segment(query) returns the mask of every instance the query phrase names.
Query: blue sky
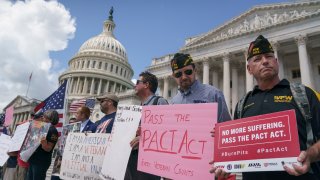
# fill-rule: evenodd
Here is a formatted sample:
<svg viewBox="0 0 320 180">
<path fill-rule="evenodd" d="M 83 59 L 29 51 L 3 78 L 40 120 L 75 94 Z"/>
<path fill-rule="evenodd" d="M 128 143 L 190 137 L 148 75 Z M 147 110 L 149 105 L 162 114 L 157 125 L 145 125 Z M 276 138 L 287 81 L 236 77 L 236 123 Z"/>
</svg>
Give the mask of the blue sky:
<svg viewBox="0 0 320 180">
<path fill-rule="evenodd" d="M 0 111 L 19 95 L 26 96 L 42 100 L 49 96 L 58 86 L 58 76 L 68 68 L 68 62 L 78 51 L 81 45 L 88 39 L 101 33 L 104 21 L 108 19 L 110 7 L 114 6 L 114 21 L 116 25 L 114 35 L 126 49 L 129 61 L 135 73 L 133 79 L 137 78 L 138 74 L 151 64 L 151 59 L 177 52 L 184 44 L 185 39 L 207 32 L 244 13 L 257 5 L 285 2 L 289 2 L 284 0 L 225 0 L 221 1 L 207 0 L 82 0 L 28 0 L 22 1 L 0 0 L 0 89 Z M 27 95 L 28 82 L 32 71 L 32 77 L 30 84 L 30 88 Z"/>
<path fill-rule="evenodd" d="M 222 24 L 243 13 L 256 5 L 284 2 L 280 0 L 226 0 L 222 1 L 206 0 L 159 0 L 155 1 L 149 0 L 89 0 L 59 0 L 70 12 L 72 16 L 76 18 L 76 30 L 74 39 L 70 40 L 67 49 L 49 54 L 54 58 L 62 60 L 63 66 L 67 66 L 67 62 L 78 50 L 83 43 L 88 39 L 102 32 L 102 28 L 103 22 L 108 18 L 110 6 L 114 6 L 114 22 L 116 23 L 115 36 L 120 41 L 127 51 L 129 61 L 135 73 L 133 78 L 137 78 L 138 74 L 151 64 L 151 60 L 156 57 L 160 57 L 170 53 L 175 53 L 182 47 L 186 38 L 204 33 Z"/>
</svg>

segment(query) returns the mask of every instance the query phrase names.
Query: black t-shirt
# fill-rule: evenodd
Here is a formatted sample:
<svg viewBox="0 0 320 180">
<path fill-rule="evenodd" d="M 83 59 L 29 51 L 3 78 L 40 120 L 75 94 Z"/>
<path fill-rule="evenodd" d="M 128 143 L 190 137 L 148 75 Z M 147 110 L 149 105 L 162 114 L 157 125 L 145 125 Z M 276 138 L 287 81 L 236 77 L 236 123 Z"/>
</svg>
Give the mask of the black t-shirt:
<svg viewBox="0 0 320 180">
<path fill-rule="evenodd" d="M 9 156 L 9 157 L 7 161 L 7 168 L 15 168 L 17 165 L 17 156 Z"/>
<path fill-rule="evenodd" d="M 40 145 L 36 150 L 32 156 L 30 157 L 29 162 L 33 164 L 37 164 L 50 165 L 51 161 L 53 148 L 52 149 L 50 152 L 48 152 L 42 149 L 42 145 L 40 143 Z M 54 145 L 57 143 L 58 137 L 58 132 L 56 128 L 52 125 L 51 125 L 48 131 L 46 138 L 47 141 L 53 143 Z"/>
<path fill-rule="evenodd" d="M 306 150 L 307 148 L 306 142 L 307 140 L 306 122 L 296 103 L 294 99 L 290 89 L 290 85 L 288 81 L 284 79 L 285 80 L 280 81 L 276 86 L 269 90 L 262 91 L 256 86 L 248 97 L 243 107 L 243 118 L 248 117 L 270 113 L 288 110 L 294 109 L 296 113 L 296 116 L 300 146 L 300 150 Z M 320 105 L 319 101 L 314 93 L 310 88 L 306 88 L 306 93 L 309 101 L 311 114 L 312 114 L 312 119 L 310 120 L 313 131 L 314 136 L 318 139 L 320 139 Z M 288 178 L 291 179 L 294 177 L 289 175 L 285 172 L 261 172 L 257 173 L 243 173 L 244 180 L 253 179 L 259 178 L 261 180 L 265 179 L 262 177 L 267 177 L 267 179 L 271 179 L 277 176 L 279 177 L 275 179 L 284 179 Z M 310 179 L 309 177 L 300 176 L 294 179 Z M 319 167 L 315 167 L 315 163 L 311 166 L 317 171 L 320 171 Z M 234 119 L 239 119 L 235 113 Z M 234 112 L 237 112 L 237 108 L 236 110 Z"/>
</svg>

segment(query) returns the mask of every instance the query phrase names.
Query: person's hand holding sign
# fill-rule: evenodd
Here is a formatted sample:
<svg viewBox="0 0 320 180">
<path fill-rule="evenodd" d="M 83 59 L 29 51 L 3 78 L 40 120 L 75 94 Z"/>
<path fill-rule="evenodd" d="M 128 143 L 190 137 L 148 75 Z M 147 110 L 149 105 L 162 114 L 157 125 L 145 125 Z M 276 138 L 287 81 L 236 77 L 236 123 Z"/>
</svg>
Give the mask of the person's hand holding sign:
<svg viewBox="0 0 320 180">
<path fill-rule="evenodd" d="M 292 164 L 293 168 L 291 168 L 284 164 L 284 168 L 290 175 L 299 176 L 308 172 L 310 168 L 310 160 L 308 156 L 306 151 L 302 151 L 297 159 L 297 161 L 301 163 L 301 165 L 297 164 Z"/>
</svg>

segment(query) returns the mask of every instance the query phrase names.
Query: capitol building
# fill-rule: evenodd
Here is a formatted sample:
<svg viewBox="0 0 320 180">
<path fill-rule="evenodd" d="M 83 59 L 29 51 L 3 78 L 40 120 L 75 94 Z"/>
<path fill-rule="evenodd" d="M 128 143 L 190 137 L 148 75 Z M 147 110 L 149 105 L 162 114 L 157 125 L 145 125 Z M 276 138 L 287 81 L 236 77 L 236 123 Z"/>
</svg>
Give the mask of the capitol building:
<svg viewBox="0 0 320 180">
<path fill-rule="evenodd" d="M 213 85 L 222 90 L 229 108 L 231 113 L 239 99 L 252 89 L 256 82 L 246 69 L 247 49 L 250 42 L 255 40 L 260 34 L 269 39 L 275 51 L 275 55 L 278 59 L 280 66 L 280 78 L 285 78 L 292 82 L 300 82 L 320 92 L 320 1 L 306 1 L 304 2 L 293 2 L 256 6 L 240 15 L 205 33 L 192 37 L 187 38 L 184 46 L 180 48 L 180 52 L 191 54 L 196 64 L 197 72 L 197 77 L 202 83 Z M 147 70 L 155 74 L 159 79 L 160 95 L 168 99 L 174 96 L 177 92 L 178 88 L 175 81 L 171 75 L 170 61 L 173 57 L 172 53 L 158 58 L 154 58 Z"/>
<path fill-rule="evenodd" d="M 131 81 L 134 73 L 130 64 L 129 63 L 125 48 L 115 37 L 113 33 L 116 25 L 113 20 L 113 9 L 111 9 L 109 19 L 104 22 L 102 33 L 91 38 L 82 44 L 78 52 L 73 56 L 69 62 L 69 66 L 68 70 L 62 73 L 59 78 L 60 84 L 68 79 L 69 83 L 67 91 L 68 107 L 72 101 L 85 98 L 95 98 L 105 93 L 114 93 L 118 95 L 121 100 L 118 104 L 138 104 L 139 102 L 136 97 L 133 89 L 134 85 Z M 95 121 L 102 117 L 98 101 L 93 111 L 92 118 Z M 69 117 L 73 115 L 70 113 Z"/>
<path fill-rule="evenodd" d="M 320 88 L 320 1 L 300 1 L 256 6 L 216 28 L 193 37 L 188 37 L 185 41 L 185 45 L 181 47 L 179 52 L 191 54 L 196 64 L 197 70 L 197 77 L 202 83 L 213 85 L 223 91 L 230 112 L 232 112 L 239 99 L 247 92 L 251 90 L 256 83 L 252 76 L 246 70 L 247 49 L 251 41 L 261 34 L 270 40 L 273 46 L 280 65 L 280 78 L 285 78 L 292 82 L 301 82 L 319 92 Z M 129 63 L 125 48 L 113 35 L 115 27 L 111 9 L 109 18 L 104 23 L 102 33 L 84 42 L 77 53 L 69 60 L 69 69 L 59 77 L 60 84 L 65 80 L 69 80 L 68 99 L 69 104 L 76 99 L 95 97 L 107 92 L 116 93 L 120 98 L 119 104 L 140 104 L 133 90 L 134 85 L 131 81 L 134 73 Z M 167 54 L 152 60 L 150 65 L 145 69 L 157 75 L 159 82 L 158 94 L 170 100 L 177 92 L 178 88 L 172 75 L 170 64 L 173 54 Z M 102 115 L 97 102 L 93 114 L 93 120 L 99 120 Z"/>
</svg>

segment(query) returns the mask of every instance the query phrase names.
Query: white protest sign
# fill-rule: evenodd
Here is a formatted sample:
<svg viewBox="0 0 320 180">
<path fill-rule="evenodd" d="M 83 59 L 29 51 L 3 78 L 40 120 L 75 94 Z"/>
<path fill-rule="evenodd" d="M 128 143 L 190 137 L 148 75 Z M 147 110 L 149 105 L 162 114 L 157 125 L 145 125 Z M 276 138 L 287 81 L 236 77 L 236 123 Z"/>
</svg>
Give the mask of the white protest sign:
<svg viewBox="0 0 320 180">
<path fill-rule="evenodd" d="M 131 151 L 130 141 L 135 137 L 137 128 L 138 128 L 141 116 L 141 112 L 142 108 L 141 106 L 133 105 L 118 105 L 117 113 L 113 127 L 110 140 L 110 148 L 108 148 L 104 158 L 104 162 L 102 168 L 100 176 L 101 178 L 106 179 L 123 180 L 124 178 L 127 165 Z"/>
<path fill-rule="evenodd" d="M 29 122 L 25 122 L 27 123 L 24 123 L 18 126 L 17 127 L 15 131 L 14 136 L 12 138 L 12 144 L 10 145 L 9 152 L 18 151 L 19 151 L 23 143 L 29 128 L 30 123 Z"/>
<path fill-rule="evenodd" d="M 60 178 L 67 180 L 75 179 L 80 180 L 94 179 L 95 180 L 100 179 L 99 176 L 105 153 L 108 147 L 108 141 L 110 134 L 94 133 L 69 133 L 67 138 L 62 160 L 60 172 Z"/>
<path fill-rule="evenodd" d="M 5 162 L 6 162 L 9 157 L 7 153 L 10 145 L 11 143 L 11 137 L 7 135 L 3 134 L 0 134 L 0 166 L 3 166 Z"/>
</svg>

